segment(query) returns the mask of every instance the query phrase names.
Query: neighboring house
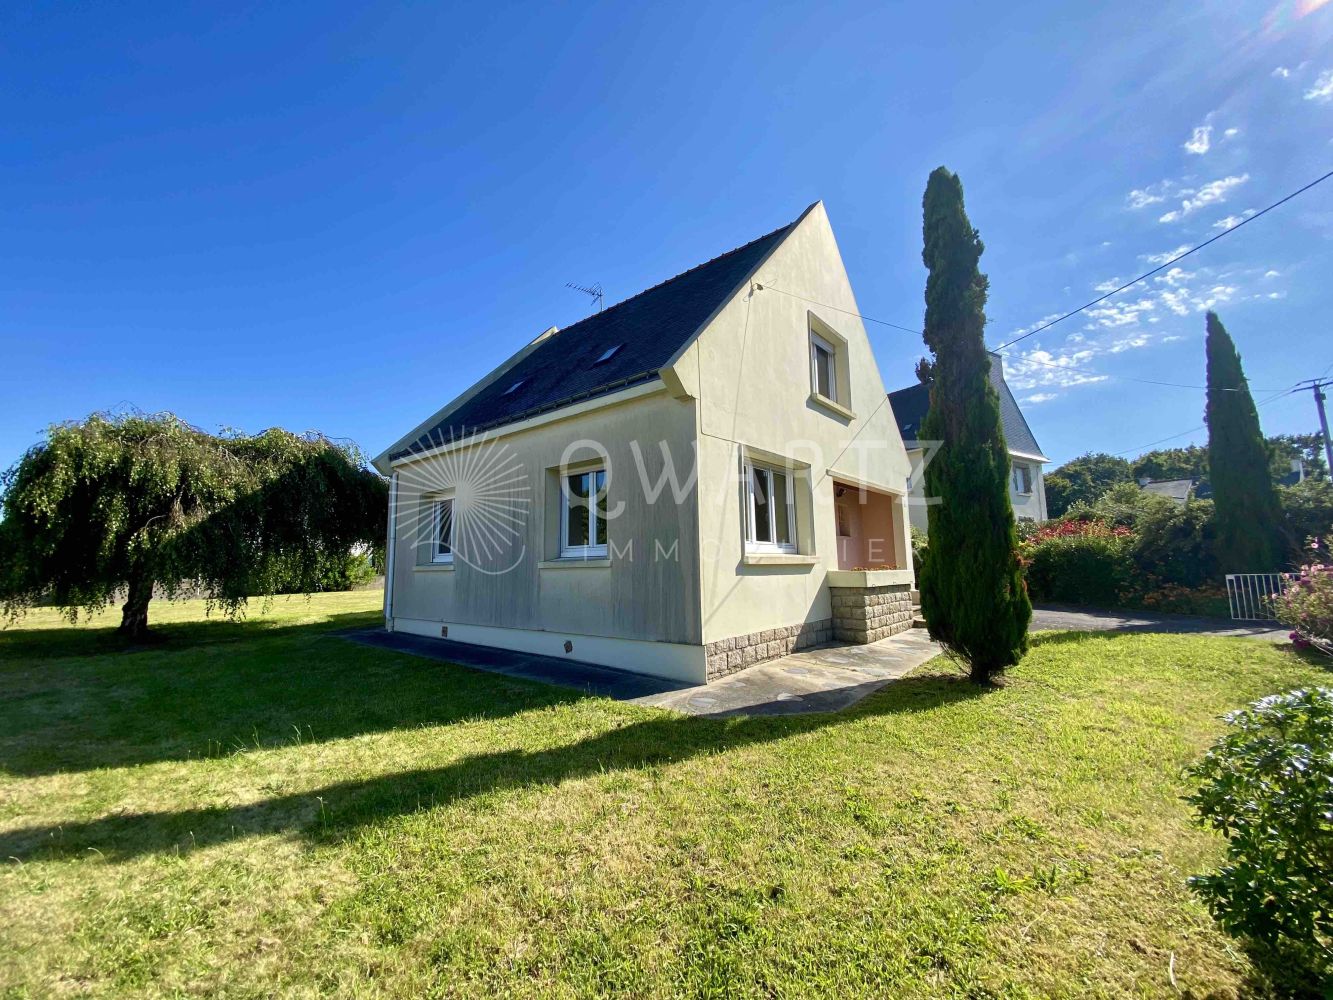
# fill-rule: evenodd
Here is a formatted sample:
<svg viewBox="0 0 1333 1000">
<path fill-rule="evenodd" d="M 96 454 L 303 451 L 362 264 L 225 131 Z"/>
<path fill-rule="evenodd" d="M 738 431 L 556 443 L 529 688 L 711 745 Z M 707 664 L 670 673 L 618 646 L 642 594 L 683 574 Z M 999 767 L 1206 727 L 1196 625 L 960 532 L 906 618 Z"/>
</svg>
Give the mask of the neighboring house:
<svg viewBox="0 0 1333 1000">
<path fill-rule="evenodd" d="M 912 574 L 905 494 L 910 467 L 857 307 L 825 210 L 818 202 L 792 223 L 561 330 L 549 329 L 376 458 L 376 467 L 392 477 L 385 615 L 389 629 L 557 656 L 698 683 L 820 641 L 873 641 L 910 626 Z"/>
<path fill-rule="evenodd" d="M 1043 453 L 1004 378 L 1002 356 L 991 353 L 990 383 L 997 393 L 1002 426 L 1011 462 L 1009 495 L 1016 518 L 1021 521 L 1041 522 L 1047 519 L 1043 466 L 1050 461 Z M 919 383 L 910 387 L 890 393 L 889 398 L 903 439 L 907 444 L 913 469 L 910 518 L 911 526 L 927 532 L 927 507 L 924 492 L 924 476 L 922 470 L 927 450 L 913 446 L 918 442 L 921 425 L 929 409 L 929 384 Z"/>
<path fill-rule="evenodd" d="M 1185 504 L 1195 493 L 1196 489 L 1199 485 L 1199 480 L 1192 478 L 1188 478 L 1169 480 L 1154 480 L 1142 478 L 1137 481 L 1140 489 L 1145 492 L 1165 497 L 1181 505 Z"/>
</svg>

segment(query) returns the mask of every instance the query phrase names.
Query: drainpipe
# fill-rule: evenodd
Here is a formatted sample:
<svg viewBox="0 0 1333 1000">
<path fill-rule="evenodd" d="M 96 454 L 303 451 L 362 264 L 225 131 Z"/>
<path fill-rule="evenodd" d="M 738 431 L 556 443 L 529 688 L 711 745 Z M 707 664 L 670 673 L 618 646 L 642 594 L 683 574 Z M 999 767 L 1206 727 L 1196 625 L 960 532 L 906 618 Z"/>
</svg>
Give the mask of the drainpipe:
<svg viewBox="0 0 1333 1000">
<path fill-rule="evenodd" d="M 399 473 L 395 470 L 391 476 L 389 495 L 386 553 L 386 573 L 384 607 L 385 629 L 391 633 L 394 629 L 393 591 L 394 593 L 397 508 Z"/>
</svg>

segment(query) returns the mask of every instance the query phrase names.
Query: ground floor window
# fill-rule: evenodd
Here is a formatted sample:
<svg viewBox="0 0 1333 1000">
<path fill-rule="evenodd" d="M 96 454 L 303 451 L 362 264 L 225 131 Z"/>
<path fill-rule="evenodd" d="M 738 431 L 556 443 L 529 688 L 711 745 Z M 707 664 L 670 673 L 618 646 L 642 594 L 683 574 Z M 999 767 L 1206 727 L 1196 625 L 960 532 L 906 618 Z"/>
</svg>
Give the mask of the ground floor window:
<svg viewBox="0 0 1333 1000">
<path fill-rule="evenodd" d="M 438 563 L 451 563 L 453 559 L 453 540 L 452 535 L 454 502 L 452 498 L 435 500 L 433 514 L 433 532 L 432 561 Z"/>
<path fill-rule="evenodd" d="M 755 551 L 797 552 L 795 505 L 790 471 L 752 463 L 745 466 L 746 537 L 747 549 Z"/>
<path fill-rule="evenodd" d="M 587 558 L 606 557 L 608 548 L 606 482 L 605 469 L 596 469 L 565 476 L 561 493 L 561 536 L 560 555 L 567 558 Z"/>
</svg>

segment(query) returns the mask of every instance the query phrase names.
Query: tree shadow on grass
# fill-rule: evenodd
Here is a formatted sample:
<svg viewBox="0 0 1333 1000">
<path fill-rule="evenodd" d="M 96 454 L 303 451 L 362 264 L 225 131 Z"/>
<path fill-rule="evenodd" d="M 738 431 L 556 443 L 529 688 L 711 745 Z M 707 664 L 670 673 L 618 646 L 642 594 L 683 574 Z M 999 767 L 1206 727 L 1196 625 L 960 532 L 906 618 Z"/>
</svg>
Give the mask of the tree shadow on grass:
<svg viewBox="0 0 1333 1000">
<path fill-rule="evenodd" d="M 304 624 L 275 624 L 270 621 L 188 623 L 175 633 L 170 625 L 158 626 L 173 636 L 165 645 L 118 655 L 49 655 L 60 643 L 9 642 L 0 649 L 0 770 L 26 776 L 221 756 L 243 747 L 251 749 L 339 739 L 370 733 L 504 716 L 536 707 L 577 699 L 577 692 L 474 672 L 410 656 L 357 645 L 331 635 L 329 630 L 368 623 L 366 613 L 347 613 Z M 85 638 L 70 640 L 76 648 Z"/>
<path fill-rule="evenodd" d="M 661 714 L 558 747 L 533 751 L 509 750 L 466 757 L 441 767 L 400 772 L 364 780 L 339 783 L 244 805 L 108 816 L 90 821 L 33 826 L 0 834 L 0 856 L 27 861 L 76 857 L 94 852 L 108 859 L 121 860 L 151 853 L 192 850 L 261 834 L 294 833 L 314 842 L 343 840 L 364 827 L 393 817 L 493 793 L 547 787 L 587 776 L 671 764 L 701 756 L 784 739 L 865 718 L 927 710 L 987 695 L 987 690 L 954 675 L 923 675 L 899 679 L 848 712 L 788 717 L 703 718 Z"/>
</svg>

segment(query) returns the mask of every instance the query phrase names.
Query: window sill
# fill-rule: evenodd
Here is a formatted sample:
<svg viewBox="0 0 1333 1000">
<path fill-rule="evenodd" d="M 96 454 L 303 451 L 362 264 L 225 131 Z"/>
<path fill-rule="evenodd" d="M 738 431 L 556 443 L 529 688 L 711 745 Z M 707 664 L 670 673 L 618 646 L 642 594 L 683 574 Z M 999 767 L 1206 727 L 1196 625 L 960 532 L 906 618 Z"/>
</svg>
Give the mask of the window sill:
<svg viewBox="0 0 1333 1000">
<path fill-rule="evenodd" d="M 814 566 L 819 560 L 814 556 L 795 553 L 767 552 L 745 552 L 742 561 L 743 565 L 756 566 Z"/>
<path fill-rule="evenodd" d="M 453 572 L 455 567 L 452 562 L 446 563 L 432 563 L 413 566 L 414 572 Z"/>
<path fill-rule="evenodd" d="M 611 559 L 606 557 L 594 558 L 565 557 L 553 560 L 545 560 L 538 563 L 539 570 L 554 569 L 611 568 Z"/>
<path fill-rule="evenodd" d="M 857 416 L 853 411 L 832 399 L 814 391 L 809 396 L 810 402 L 832 413 L 849 420 L 854 420 Z"/>
</svg>

